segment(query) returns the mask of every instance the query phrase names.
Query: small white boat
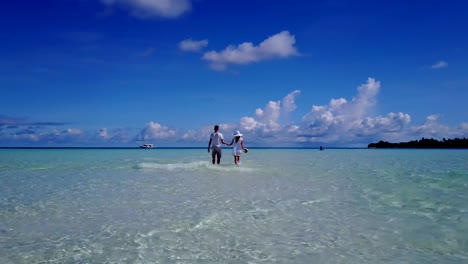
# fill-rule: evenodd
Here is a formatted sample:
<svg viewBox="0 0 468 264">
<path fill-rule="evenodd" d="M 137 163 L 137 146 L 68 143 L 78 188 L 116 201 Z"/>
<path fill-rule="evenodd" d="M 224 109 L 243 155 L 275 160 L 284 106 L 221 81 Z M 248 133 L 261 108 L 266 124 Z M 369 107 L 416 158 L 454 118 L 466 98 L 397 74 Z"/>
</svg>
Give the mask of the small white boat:
<svg viewBox="0 0 468 264">
<path fill-rule="evenodd" d="M 155 148 L 154 144 L 144 144 L 139 147 L 141 148 Z"/>
</svg>

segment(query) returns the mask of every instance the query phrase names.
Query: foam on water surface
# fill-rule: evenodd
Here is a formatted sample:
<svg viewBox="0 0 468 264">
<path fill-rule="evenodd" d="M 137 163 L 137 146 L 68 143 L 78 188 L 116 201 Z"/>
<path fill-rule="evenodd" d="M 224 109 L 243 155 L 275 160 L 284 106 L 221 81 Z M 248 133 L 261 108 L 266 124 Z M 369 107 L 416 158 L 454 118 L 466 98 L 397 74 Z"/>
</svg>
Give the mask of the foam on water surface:
<svg viewBox="0 0 468 264">
<path fill-rule="evenodd" d="M 169 171 L 180 170 L 192 171 L 199 170 L 213 170 L 223 172 L 250 172 L 254 170 L 253 168 L 249 168 L 245 166 L 240 165 L 226 164 L 212 164 L 211 162 L 198 160 L 200 161 L 181 162 L 175 163 L 161 163 L 156 161 L 154 162 L 149 162 L 149 161 L 137 164 L 134 168 L 136 169 L 151 170 L 165 170 Z"/>
</svg>

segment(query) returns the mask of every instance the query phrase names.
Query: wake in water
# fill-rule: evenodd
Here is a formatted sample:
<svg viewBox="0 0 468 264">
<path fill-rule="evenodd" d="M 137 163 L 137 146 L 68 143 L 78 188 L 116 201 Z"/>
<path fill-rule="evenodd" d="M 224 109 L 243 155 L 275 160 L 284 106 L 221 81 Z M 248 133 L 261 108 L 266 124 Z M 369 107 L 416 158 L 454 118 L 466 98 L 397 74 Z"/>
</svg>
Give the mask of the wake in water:
<svg viewBox="0 0 468 264">
<path fill-rule="evenodd" d="M 168 171 L 181 170 L 191 170 L 189 171 L 198 170 L 205 170 L 226 171 L 226 172 L 233 171 L 237 171 L 250 172 L 255 170 L 253 168 L 249 168 L 245 166 L 239 166 L 232 164 L 226 164 L 214 165 L 207 161 L 192 161 L 186 162 L 168 163 L 164 163 L 155 161 L 153 162 L 143 162 L 138 164 L 134 166 L 135 169 L 150 170 L 164 170 Z"/>
</svg>

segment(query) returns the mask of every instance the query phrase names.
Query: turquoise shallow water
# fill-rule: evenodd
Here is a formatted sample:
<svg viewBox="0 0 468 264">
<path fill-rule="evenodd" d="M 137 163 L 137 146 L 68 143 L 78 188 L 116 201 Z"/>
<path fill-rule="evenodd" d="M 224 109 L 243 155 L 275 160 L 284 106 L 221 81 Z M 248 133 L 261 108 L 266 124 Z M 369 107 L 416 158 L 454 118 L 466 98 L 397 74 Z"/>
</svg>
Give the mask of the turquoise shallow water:
<svg viewBox="0 0 468 264">
<path fill-rule="evenodd" d="M 203 149 L 123 149 L 117 150 L 61 149 L 21 150 L 1 149 L 0 154 L 0 263 L 468 263 L 468 150 L 356 150 L 254 149 L 242 157 L 242 166 L 234 166 L 229 149 L 225 149 L 221 166 L 210 165 L 210 155 Z"/>
</svg>

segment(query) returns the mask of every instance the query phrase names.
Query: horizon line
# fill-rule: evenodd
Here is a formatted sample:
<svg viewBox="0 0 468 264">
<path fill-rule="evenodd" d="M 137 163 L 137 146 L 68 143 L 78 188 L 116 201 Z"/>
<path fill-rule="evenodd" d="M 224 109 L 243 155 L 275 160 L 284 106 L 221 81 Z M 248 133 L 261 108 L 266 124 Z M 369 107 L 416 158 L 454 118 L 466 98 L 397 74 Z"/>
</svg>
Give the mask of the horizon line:
<svg viewBox="0 0 468 264">
<path fill-rule="evenodd" d="M 72 147 L 40 147 L 42 146 L 34 147 L 28 146 L 20 147 L 16 146 L 12 147 L 6 147 L 0 146 L 0 149 L 148 149 L 203 149 L 207 149 L 207 147 L 157 147 L 151 148 L 129 147 Z M 262 147 L 258 146 L 256 147 L 249 147 L 249 149 L 320 149 L 320 147 L 283 147 L 279 146 L 275 147 Z M 368 147 L 325 147 L 322 149 L 368 149 Z M 233 148 L 231 147 L 222 147 L 225 148 Z"/>
</svg>

